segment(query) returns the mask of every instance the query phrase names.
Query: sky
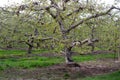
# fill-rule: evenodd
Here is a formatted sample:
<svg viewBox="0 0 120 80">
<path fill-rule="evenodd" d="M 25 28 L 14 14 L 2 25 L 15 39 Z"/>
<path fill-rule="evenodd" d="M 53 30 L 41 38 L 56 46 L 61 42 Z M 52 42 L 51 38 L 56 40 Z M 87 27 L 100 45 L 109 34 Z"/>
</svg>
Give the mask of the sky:
<svg viewBox="0 0 120 80">
<path fill-rule="evenodd" d="M 4 7 L 6 5 L 18 4 L 19 2 L 19 4 L 22 3 L 23 0 L 0 0 L 0 6 Z"/>
<path fill-rule="evenodd" d="M 10 5 L 15 4 L 19 3 L 18 4 L 22 3 L 23 0 L 0 0 L 0 6 L 4 7 L 6 5 Z M 109 5 L 113 4 L 114 0 L 99 0 L 97 1 L 104 2 L 107 4 L 111 4 Z"/>
</svg>

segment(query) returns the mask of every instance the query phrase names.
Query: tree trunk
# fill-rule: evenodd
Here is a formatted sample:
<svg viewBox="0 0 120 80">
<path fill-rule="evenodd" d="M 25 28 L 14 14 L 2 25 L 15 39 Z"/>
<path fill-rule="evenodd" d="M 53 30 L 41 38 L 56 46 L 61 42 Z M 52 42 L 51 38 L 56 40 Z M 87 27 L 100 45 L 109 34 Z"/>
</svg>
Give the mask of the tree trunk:
<svg viewBox="0 0 120 80">
<path fill-rule="evenodd" d="M 95 35 L 95 26 L 91 26 L 91 40 L 94 39 Z M 95 48 L 95 46 L 93 42 L 91 45 L 91 52 L 92 54 Z"/>
<path fill-rule="evenodd" d="M 32 48 L 34 47 L 29 45 L 28 48 L 28 49 L 27 53 L 30 54 L 32 53 Z"/>
<path fill-rule="evenodd" d="M 71 59 L 72 54 L 71 50 L 69 48 L 65 48 L 65 59 L 66 63 L 68 63 L 73 62 L 72 57 Z"/>
<path fill-rule="evenodd" d="M 91 47 L 91 53 L 93 53 L 95 49 L 94 42 Z"/>
</svg>

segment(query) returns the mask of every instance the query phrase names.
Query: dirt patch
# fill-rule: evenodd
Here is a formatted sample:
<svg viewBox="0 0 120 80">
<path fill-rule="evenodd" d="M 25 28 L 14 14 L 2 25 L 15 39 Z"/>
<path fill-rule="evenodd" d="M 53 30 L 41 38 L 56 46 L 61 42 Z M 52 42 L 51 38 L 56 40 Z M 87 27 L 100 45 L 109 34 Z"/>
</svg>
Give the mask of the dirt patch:
<svg viewBox="0 0 120 80">
<path fill-rule="evenodd" d="M 87 71 L 89 74 L 87 75 L 95 75 L 100 74 L 107 73 L 119 70 L 120 68 L 120 62 L 117 62 L 112 59 L 101 59 L 103 60 L 90 61 L 82 63 L 81 64 L 83 68 L 83 70 Z"/>
<path fill-rule="evenodd" d="M 103 59 L 101 60 L 92 61 L 84 62 L 79 64 L 73 63 L 75 64 L 58 64 L 48 67 L 43 68 L 31 69 L 30 70 L 26 69 L 18 69 L 20 70 L 12 69 L 6 70 L 3 72 L 1 73 L 4 75 L 4 79 L 1 80 L 67 80 L 65 79 L 70 80 L 74 80 L 72 79 L 76 80 L 87 76 L 91 76 L 101 74 L 107 73 L 115 71 L 120 70 L 120 62 L 116 62 L 112 59 Z"/>
</svg>

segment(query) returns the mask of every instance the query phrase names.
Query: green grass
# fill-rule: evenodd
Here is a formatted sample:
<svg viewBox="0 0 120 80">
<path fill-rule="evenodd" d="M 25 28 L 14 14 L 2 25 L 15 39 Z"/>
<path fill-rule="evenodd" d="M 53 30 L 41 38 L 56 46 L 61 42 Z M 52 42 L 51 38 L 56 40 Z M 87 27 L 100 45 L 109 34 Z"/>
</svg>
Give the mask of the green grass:
<svg viewBox="0 0 120 80">
<path fill-rule="evenodd" d="M 73 58 L 76 62 L 80 62 L 93 60 L 105 58 L 114 58 L 114 54 L 110 53 L 112 54 L 103 54 L 91 55 L 84 55 L 74 56 Z"/>
<path fill-rule="evenodd" d="M 60 63 L 63 63 L 64 62 L 64 58 L 62 57 L 43 57 L 42 55 L 42 57 L 35 55 L 37 56 L 26 56 L 26 51 L 16 50 L 10 50 L 6 51 L 4 50 L 0 50 L 0 70 L 3 70 L 11 68 L 20 69 L 30 69 L 34 68 L 45 67 Z M 73 60 L 76 62 L 81 62 L 93 60 L 105 58 L 114 58 L 114 54 L 99 54 L 95 55 L 81 55 L 73 56 Z M 109 74 L 101 75 L 90 77 L 81 78 L 80 80 L 120 80 L 120 71 L 117 72 Z M 50 51 L 42 50 L 35 50 L 33 54 L 43 54 L 48 52 Z M 65 76 L 66 78 L 70 76 L 67 73 Z M 17 57 L 18 55 L 22 57 Z M 15 57 L 10 57 L 13 56 Z"/>
<path fill-rule="evenodd" d="M 0 55 L 15 54 L 26 54 L 28 52 L 25 50 L 0 50 Z M 40 53 L 53 52 L 53 50 L 39 49 L 41 50 L 34 50 L 32 51 L 35 55 L 35 53 Z"/>
<path fill-rule="evenodd" d="M 40 67 L 44 67 L 49 66 L 60 63 L 64 62 L 64 58 L 62 57 L 48 57 L 32 56 L 26 56 L 26 52 L 24 51 L 16 50 L 12 50 L 4 51 L 6 50 L 1 50 L 0 53 L 0 70 L 4 70 L 10 68 L 19 68 L 26 69 Z M 102 58 L 113 58 L 114 56 L 114 54 L 100 54 L 96 55 L 78 55 L 73 57 L 73 60 L 77 61 L 75 62 L 80 62 L 94 60 Z M 33 51 L 35 55 L 36 54 L 44 54 L 44 52 L 48 52 L 50 51 L 42 50 L 41 51 L 39 50 L 37 51 Z M 18 57 L 19 56 L 21 57 Z"/>
<path fill-rule="evenodd" d="M 54 58 L 42 57 L 30 57 L 28 58 L 23 58 L 17 59 L 13 58 L 5 59 L 0 61 L 0 70 L 5 70 L 7 68 L 20 68 L 24 69 L 31 68 L 43 67 L 50 66 L 56 64 L 60 62 L 62 62 L 63 59 L 59 57 Z"/>
<path fill-rule="evenodd" d="M 25 54 L 27 52 L 23 50 L 0 50 L 0 56 L 9 55 L 14 55 Z"/>
<path fill-rule="evenodd" d="M 2 59 L 11 57 L 15 56 L 13 57 L 18 56 L 25 56 L 27 53 L 27 51 L 23 50 L 0 50 L 0 59 L 4 58 Z M 43 49 L 39 50 L 33 50 L 32 53 L 34 54 L 47 53 L 52 53 L 54 51 L 52 50 L 48 50 L 50 51 Z"/>
<path fill-rule="evenodd" d="M 120 80 L 120 71 L 118 71 L 113 73 L 102 75 L 90 77 L 87 77 L 81 80 Z"/>
</svg>

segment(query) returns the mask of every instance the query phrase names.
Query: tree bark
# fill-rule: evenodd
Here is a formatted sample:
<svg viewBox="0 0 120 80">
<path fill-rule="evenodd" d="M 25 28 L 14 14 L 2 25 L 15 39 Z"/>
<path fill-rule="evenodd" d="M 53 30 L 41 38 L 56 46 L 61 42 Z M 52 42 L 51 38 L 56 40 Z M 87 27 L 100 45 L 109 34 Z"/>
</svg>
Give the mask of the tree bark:
<svg viewBox="0 0 120 80">
<path fill-rule="evenodd" d="M 34 47 L 30 45 L 29 44 L 27 53 L 30 54 L 32 53 L 32 48 Z"/>
<path fill-rule="evenodd" d="M 93 26 L 89 27 L 91 28 L 91 39 L 94 39 L 95 31 L 95 27 Z M 96 44 L 92 43 L 91 48 L 91 52 L 92 54 L 95 49 L 95 45 Z"/>
<path fill-rule="evenodd" d="M 72 57 L 71 59 L 72 54 L 71 50 L 69 48 L 65 48 L 65 59 L 66 63 L 68 63 L 73 62 Z"/>
<path fill-rule="evenodd" d="M 93 53 L 95 49 L 94 42 L 93 45 L 91 47 L 91 52 Z"/>
</svg>

